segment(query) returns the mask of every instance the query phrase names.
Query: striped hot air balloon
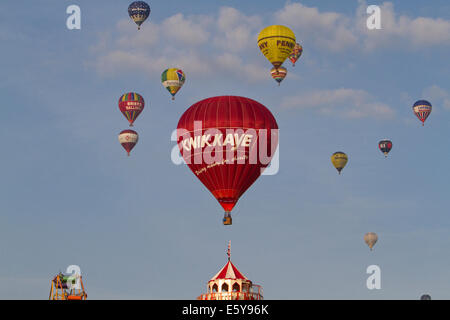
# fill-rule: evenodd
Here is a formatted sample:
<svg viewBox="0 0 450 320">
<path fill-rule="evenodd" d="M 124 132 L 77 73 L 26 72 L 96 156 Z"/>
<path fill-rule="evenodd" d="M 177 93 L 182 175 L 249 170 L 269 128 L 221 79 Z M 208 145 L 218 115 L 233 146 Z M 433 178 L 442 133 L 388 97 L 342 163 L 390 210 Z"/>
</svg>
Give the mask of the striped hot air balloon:
<svg viewBox="0 0 450 320">
<path fill-rule="evenodd" d="M 281 66 L 278 68 L 272 68 L 271 71 L 272 78 L 278 82 L 278 85 L 280 85 L 280 84 L 286 76 L 287 74 L 287 69 Z"/>
<path fill-rule="evenodd" d="M 299 59 L 302 54 L 303 50 L 302 46 L 298 43 L 296 43 L 296 44 L 293 51 L 292 52 L 289 56 L 289 58 L 292 63 L 293 67 L 295 67 L 295 64 L 298 59 Z"/>
<path fill-rule="evenodd" d="M 144 100 L 142 96 L 138 94 L 133 92 L 128 93 L 124 94 L 119 98 L 119 103 L 118 103 L 120 111 L 122 112 L 125 117 L 129 122 L 131 127 L 136 119 L 144 108 L 145 104 Z"/>
<path fill-rule="evenodd" d="M 421 122 L 422 122 L 423 127 L 425 121 L 428 117 L 432 111 L 432 107 L 431 103 L 425 100 L 420 100 L 416 102 L 415 102 L 413 106 L 413 111 Z"/>
</svg>

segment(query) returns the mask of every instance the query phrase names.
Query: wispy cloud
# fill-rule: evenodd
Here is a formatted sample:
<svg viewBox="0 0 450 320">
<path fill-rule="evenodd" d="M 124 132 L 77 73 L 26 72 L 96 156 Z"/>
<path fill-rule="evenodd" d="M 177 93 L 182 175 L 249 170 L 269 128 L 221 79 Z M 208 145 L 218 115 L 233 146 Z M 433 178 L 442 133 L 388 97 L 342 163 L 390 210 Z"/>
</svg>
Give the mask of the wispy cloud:
<svg viewBox="0 0 450 320">
<path fill-rule="evenodd" d="M 320 114 L 328 116 L 336 116 L 346 118 L 362 118 L 366 117 L 393 118 L 395 114 L 394 110 L 388 105 L 382 102 L 374 101 L 373 97 L 367 92 L 363 90 L 343 88 L 331 90 L 318 90 L 284 98 L 281 102 L 281 108 L 302 110 L 307 109 L 313 109 Z"/>
<path fill-rule="evenodd" d="M 417 17 L 412 17 L 395 13 L 393 2 L 385 2 L 380 6 L 381 10 L 381 30 L 368 30 L 366 26 L 367 15 L 365 11 L 367 7 L 366 1 L 360 0 L 357 12 L 357 21 L 358 31 L 366 49 L 383 48 L 390 46 L 407 49 L 412 48 L 416 49 L 425 48 L 428 46 L 450 46 L 450 20 L 446 20 L 441 18 Z"/>
<path fill-rule="evenodd" d="M 314 7 L 308 7 L 299 3 L 294 2 L 292 3 L 287 3 L 285 7 L 275 13 L 275 20 L 277 23 L 284 24 L 293 29 L 299 41 L 306 40 L 316 45 L 321 48 L 326 48 L 335 51 L 343 51 L 357 44 L 358 38 L 355 32 L 352 28 L 352 21 L 342 14 L 334 12 L 320 12 L 318 8 Z"/>
</svg>

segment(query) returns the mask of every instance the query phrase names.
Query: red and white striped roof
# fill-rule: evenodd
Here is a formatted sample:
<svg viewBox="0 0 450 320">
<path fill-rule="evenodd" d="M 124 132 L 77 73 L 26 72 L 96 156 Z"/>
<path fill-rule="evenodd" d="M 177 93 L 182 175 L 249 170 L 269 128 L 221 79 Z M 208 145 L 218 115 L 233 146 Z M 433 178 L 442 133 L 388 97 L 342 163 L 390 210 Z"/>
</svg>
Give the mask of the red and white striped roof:
<svg viewBox="0 0 450 320">
<path fill-rule="evenodd" d="M 249 280 L 232 264 L 233 263 L 229 260 L 225 266 L 209 281 L 214 281 L 220 279 L 234 279 Z"/>
</svg>

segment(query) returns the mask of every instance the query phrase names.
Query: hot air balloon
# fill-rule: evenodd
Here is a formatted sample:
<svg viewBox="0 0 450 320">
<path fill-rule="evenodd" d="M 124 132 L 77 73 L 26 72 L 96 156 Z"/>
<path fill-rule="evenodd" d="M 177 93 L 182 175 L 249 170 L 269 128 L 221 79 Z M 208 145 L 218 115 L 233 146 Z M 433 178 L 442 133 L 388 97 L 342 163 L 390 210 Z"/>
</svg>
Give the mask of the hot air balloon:
<svg viewBox="0 0 450 320">
<path fill-rule="evenodd" d="M 416 102 L 415 102 L 413 106 L 413 111 L 421 122 L 422 122 L 423 127 L 425 121 L 431 112 L 432 111 L 432 107 L 431 103 L 425 100 L 420 100 Z"/>
<path fill-rule="evenodd" d="M 139 94 L 132 92 L 124 94 L 119 98 L 119 108 L 120 110 L 129 122 L 131 127 L 136 119 L 144 108 L 145 103 L 143 97 Z"/>
<path fill-rule="evenodd" d="M 272 78 L 276 80 L 278 83 L 279 86 L 282 80 L 286 77 L 287 73 L 287 69 L 281 66 L 277 69 L 278 68 L 272 68 L 271 71 Z"/>
<path fill-rule="evenodd" d="M 223 222 L 227 226 L 232 223 L 231 212 L 241 196 L 257 179 L 270 162 L 278 144 L 278 125 L 271 112 L 264 106 L 258 102 L 248 98 L 235 96 L 219 96 L 205 99 L 196 103 L 186 110 L 179 120 L 177 128 L 177 139 L 179 148 L 184 160 L 195 175 L 213 195 L 225 211 Z"/>
<path fill-rule="evenodd" d="M 275 68 L 279 68 L 292 52 L 294 49 L 296 42 L 295 35 L 292 30 L 287 27 L 280 25 L 273 25 L 263 29 L 259 34 L 257 41 L 259 48 L 264 55 L 272 64 Z"/>
<path fill-rule="evenodd" d="M 429 294 L 425 294 L 421 296 L 420 300 L 432 300 L 430 295 Z"/>
<path fill-rule="evenodd" d="M 129 157 L 131 151 L 137 143 L 139 138 L 138 133 L 132 130 L 123 130 L 119 135 L 118 137 L 119 141 L 123 148 L 127 151 Z"/>
<path fill-rule="evenodd" d="M 183 85 L 185 81 L 185 76 L 184 72 L 180 69 L 176 68 L 169 68 L 164 71 L 161 76 L 161 81 L 164 87 L 169 91 L 172 96 L 172 100 L 176 99 L 175 98 L 175 94 L 180 90 Z"/>
<path fill-rule="evenodd" d="M 393 146 L 391 141 L 386 139 L 382 140 L 381 140 L 378 145 L 380 150 L 381 150 L 384 154 L 386 158 L 388 153 L 389 153 Z"/>
<path fill-rule="evenodd" d="M 348 160 L 348 158 L 346 154 L 338 151 L 339 152 L 335 152 L 331 157 L 331 162 L 338 171 L 340 175 L 341 171 L 345 166 Z"/>
<path fill-rule="evenodd" d="M 372 232 L 369 232 L 364 235 L 364 239 L 365 243 L 369 246 L 370 250 L 373 250 L 373 246 L 374 246 L 378 239 L 378 237 L 376 233 Z"/>
<path fill-rule="evenodd" d="M 289 56 L 289 58 L 292 63 L 293 67 L 295 67 L 295 62 L 299 59 L 302 54 L 303 50 L 302 46 L 298 43 L 296 43 L 292 52 Z"/>
<path fill-rule="evenodd" d="M 128 9 L 128 13 L 130 17 L 138 26 L 138 30 L 140 30 L 140 27 L 143 22 L 147 19 L 151 12 L 150 7 L 146 2 L 142 1 L 134 1 L 129 5 Z"/>
</svg>

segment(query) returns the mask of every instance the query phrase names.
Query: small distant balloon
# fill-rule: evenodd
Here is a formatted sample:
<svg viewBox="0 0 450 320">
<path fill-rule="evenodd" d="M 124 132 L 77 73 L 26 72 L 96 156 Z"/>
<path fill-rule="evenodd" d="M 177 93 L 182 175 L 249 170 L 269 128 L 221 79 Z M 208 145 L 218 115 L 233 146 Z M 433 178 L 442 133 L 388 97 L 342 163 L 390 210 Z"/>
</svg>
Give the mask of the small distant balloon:
<svg viewBox="0 0 450 320">
<path fill-rule="evenodd" d="M 146 2 L 142 1 L 134 1 L 129 5 L 128 9 L 128 13 L 130 17 L 138 26 L 138 30 L 140 30 L 140 27 L 143 22 L 149 17 L 150 13 L 151 12 L 150 7 Z"/>
<path fill-rule="evenodd" d="M 123 130 L 119 135 L 118 137 L 119 141 L 122 146 L 127 152 L 128 156 L 129 156 L 132 149 L 134 148 L 138 141 L 139 137 L 137 132 L 132 130 Z"/>
<path fill-rule="evenodd" d="M 432 111 L 432 107 L 431 103 L 425 100 L 420 100 L 416 102 L 415 102 L 413 106 L 413 111 L 421 122 L 422 122 L 423 127 L 425 121 L 428 117 Z"/>
<path fill-rule="evenodd" d="M 280 84 L 286 76 L 287 74 L 287 69 L 281 66 L 278 68 L 272 68 L 271 71 L 271 75 L 274 80 L 278 82 L 278 85 L 281 85 Z"/>
<path fill-rule="evenodd" d="M 348 157 L 345 153 L 338 151 L 339 152 L 335 152 L 331 157 L 331 161 L 333 165 L 337 170 L 339 173 L 340 174 L 343 168 L 344 168 L 348 161 Z"/>
<path fill-rule="evenodd" d="M 302 46 L 298 43 L 296 43 L 295 47 L 294 45 L 294 49 L 292 52 L 289 56 L 289 58 L 292 63 L 293 67 L 295 67 L 295 64 L 298 59 L 299 59 L 302 54 L 303 50 Z"/>
<path fill-rule="evenodd" d="M 378 237 L 376 233 L 372 232 L 369 232 L 364 235 L 364 239 L 365 243 L 369 246 L 370 250 L 372 250 L 374 246 L 378 239 Z"/>
<path fill-rule="evenodd" d="M 420 300 L 431 300 L 431 296 L 429 294 L 425 294 L 421 296 Z"/>
<path fill-rule="evenodd" d="M 380 150 L 382 151 L 386 158 L 392 147 L 392 142 L 390 140 L 384 139 L 385 140 L 381 140 L 378 145 Z"/>
</svg>

